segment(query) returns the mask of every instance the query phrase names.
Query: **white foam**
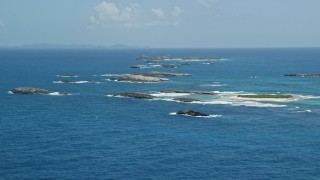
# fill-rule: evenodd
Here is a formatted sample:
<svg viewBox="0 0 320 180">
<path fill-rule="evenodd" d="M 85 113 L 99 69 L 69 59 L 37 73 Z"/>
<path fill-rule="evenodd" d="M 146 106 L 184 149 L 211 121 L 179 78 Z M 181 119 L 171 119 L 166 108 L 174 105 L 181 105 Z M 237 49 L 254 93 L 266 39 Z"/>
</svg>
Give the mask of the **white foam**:
<svg viewBox="0 0 320 180">
<path fill-rule="evenodd" d="M 237 101 L 229 99 L 220 98 L 216 99 L 215 99 L 207 101 L 198 101 L 190 102 L 194 104 L 211 105 L 225 105 L 238 106 L 255 107 L 286 107 L 286 105 L 281 105 L 269 103 L 265 103 L 254 101 Z"/>
<path fill-rule="evenodd" d="M 90 83 L 99 84 L 102 82 L 88 81 L 75 81 L 69 82 L 57 81 L 53 81 L 53 83 L 57 83 L 72 84 L 81 84 Z"/>
<path fill-rule="evenodd" d="M 320 96 L 306 95 L 302 95 L 292 94 L 292 97 L 293 95 L 296 99 L 300 100 L 311 99 L 320 99 Z"/>
<path fill-rule="evenodd" d="M 212 85 L 207 85 L 213 87 L 218 87 L 227 86 L 227 84 L 210 84 Z"/>
<path fill-rule="evenodd" d="M 254 107 L 271 107 L 276 108 L 285 107 L 288 105 L 281 105 L 268 103 L 264 103 L 253 101 L 243 101 L 241 102 L 233 102 L 232 106 L 239 106 Z"/>
<path fill-rule="evenodd" d="M 150 67 L 161 67 L 161 65 L 150 65 Z"/>
<path fill-rule="evenodd" d="M 242 91 L 222 91 L 224 92 L 218 91 L 212 91 L 215 93 L 222 95 L 226 95 L 239 94 L 244 92 Z"/>
<path fill-rule="evenodd" d="M 222 84 L 219 82 L 213 82 L 209 84 L 204 84 L 201 86 L 207 86 L 214 87 L 218 87 L 227 86 L 227 84 Z"/>
<path fill-rule="evenodd" d="M 49 93 L 48 95 L 57 96 L 62 96 L 67 94 L 62 94 L 59 92 L 51 92 L 53 93 Z"/>
<path fill-rule="evenodd" d="M 11 91 L 8 91 L 8 94 L 15 94 Z"/>
</svg>

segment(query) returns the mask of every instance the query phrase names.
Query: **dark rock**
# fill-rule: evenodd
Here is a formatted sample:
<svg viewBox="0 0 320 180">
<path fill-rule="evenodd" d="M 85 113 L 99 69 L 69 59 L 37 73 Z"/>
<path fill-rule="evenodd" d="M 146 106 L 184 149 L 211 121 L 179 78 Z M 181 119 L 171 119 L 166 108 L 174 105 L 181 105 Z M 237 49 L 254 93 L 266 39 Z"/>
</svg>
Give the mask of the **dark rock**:
<svg viewBox="0 0 320 180">
<path fill-rule="evenodd" d="M 177 68 L 177 66 L 173 64 L 164 64 L 162 65 L 161 66 L 161 67 L 166 68 Z"/>
<path fill-rule="evenodd" d="M 217 95 L 217 94 L 216 92 L 208 91 L 203 91 L 187 90 L 164 90 L 159 92 L 166 93 L 189 93 L 193 94 L 208 95 Z"/>
<path fill-rule="evenodd" d="M 183 102 L 193 102 L 198 101 L 200 100 L 189 98 L 175 98 L 172 100 Z"/>
<path fill-rule="evenodd" d="M 145 62 L 149 64 L 158 64 L 159 62 L 159 60 L 146 60 Z"/>
<path fill-rule="evenodd" d="M 28 87 L 19 87 L 21 88 L 16 88 L 11 90 L 12 93 L 15 94 L 47 94 L 51 93 L 50 91 L 43 89 Z"/>
<path fill-rule="evenodd" d="M 112 95 L 115 96 L 128 97 L 132 98 L 145 99 L 152 99 L 157 97 L 148 94 L 136 92 L 132 92 L 130 93 L 123 93 Z"/>
<path fill-rule="evenodd" d="M 61 80 L 62 83 L 75 83 L 77 81 L 67 80 Z"/>
<path fill-rule="evenodd" d="M 139 69 L 146 67 L 143 65 L 132 65 L 134 66 L 130 66 L 130 68 L 134 68 Z"/>
<path fill-rule="evenodd" d="M 198 112 L 191 110 L 181 110 L 177 112 L 178 115 L 182 115 L 195 116 L 209 116 L 209 114 L 205 114 L 205 113 Z"/>
</svg>

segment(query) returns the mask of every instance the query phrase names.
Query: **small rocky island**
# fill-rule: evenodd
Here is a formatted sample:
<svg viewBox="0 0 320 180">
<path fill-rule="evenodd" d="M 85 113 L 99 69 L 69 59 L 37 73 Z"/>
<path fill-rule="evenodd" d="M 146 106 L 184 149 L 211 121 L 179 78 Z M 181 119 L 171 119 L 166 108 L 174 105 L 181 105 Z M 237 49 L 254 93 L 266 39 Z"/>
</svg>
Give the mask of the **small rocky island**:
<svg viewBox="0 0 320 180">
<path fill-rule="evenodd" d="M 178 73 L 170 72 L 154 71 L 150 71 L 152 72 L 141 73 L 137 73 L 136 75 L 151 76 L 193 76 L 190 74 Z"/>
<path fill-rule="evenodd" d="M 199 117 L 208 117 L 209 115 L 210 114 L 206 114 L 204 113 L 191 110 L 181 110 L 179 111 L 175 114 L 180 115 L 190 116 Z"/>
<path fill-rule="evenodd" d="M 198 102 L 199 100 L 191 98 L 173 98 L 174 101 L 183 102 L 189 103 L 188 102 L 190 103 L 191 102 Z"/>
<path fill-rule="evenodd" d="M 313 74 L 285 74 L 284 76 L 299 77 L 320 77 L 320 73 L 317 73 Z"/>
<path fill-rule="evenodd" d="M 121 75 L 123 76 L 119 76 L 111 78 L 111 80 L 116 81 L 134 82 L 146 82 L 144 83 L 151 82 L 156 82 L 169 81 L 169 79 L 165 78 L 161 78 L 148 76 L 138 75 Z"/>
<path fill-rule="evenodd" d="M 132 92 L 130 93 L 122 93 L 113 95 L 113 96 L 128 97 L 132 98 L 145 99 L 152 99 L 157 97 L 148 94 L 137 92 Z"/>
<path fill-rule="evenodd" d="M 67 95 L 67 93 L 63 92 L 53 92 L 43 89 L 36 88 L 30 87 L 18 87 L 20 88 L 15 88 L 10 91 L 13 94 L 48 94 L 55 93 L 59 95 Z"/>
<path fill-rule="evenodd" d="M 71 78 L 79 77 L 75 74 L 60 74 L 56 76 L 58 77 Z"/>
</svg>

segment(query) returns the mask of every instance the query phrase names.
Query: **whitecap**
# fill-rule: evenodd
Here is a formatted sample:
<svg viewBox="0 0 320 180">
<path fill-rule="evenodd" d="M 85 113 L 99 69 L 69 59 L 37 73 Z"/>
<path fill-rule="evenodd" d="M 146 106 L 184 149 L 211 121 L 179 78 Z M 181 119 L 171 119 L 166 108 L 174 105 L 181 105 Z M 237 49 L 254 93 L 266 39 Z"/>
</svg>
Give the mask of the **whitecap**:
<svg viewBox="0 0 320 180">
<path fill-rule="evenodd" d="M 64 83 L 61 81 L 53 81 L 53 83 Z"/>
<path fill-rule="evenodd" d="M 8 94 L 15 94 L 11 91 L 8 91 Z"/>
<path fill-rule="evenodd" d="M 161 65 L 150 65 L 150 67 L 161 67 Z"/>
<path fill-rule="evenodd" d="M 298 113 L 302 113 L 306 112 L 307 113 L 311 113 L 312 111 L 308 109 L 307 110 L 301 111 L 297 111 Z"/>
<path fill-rule="evenodd" d="M 218 87 L 227 86 L 227 84 L 210 84 L 212 85 L 207 85 L 213 87 Z"/>
</svg>

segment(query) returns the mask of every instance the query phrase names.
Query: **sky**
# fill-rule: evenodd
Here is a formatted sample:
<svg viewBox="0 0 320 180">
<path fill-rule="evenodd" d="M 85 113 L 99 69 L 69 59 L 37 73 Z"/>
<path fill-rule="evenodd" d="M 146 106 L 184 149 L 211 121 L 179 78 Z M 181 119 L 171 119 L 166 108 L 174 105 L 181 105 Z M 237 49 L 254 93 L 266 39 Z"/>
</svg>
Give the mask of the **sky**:
<svg viewBox="0 0 320 180">
<path fill-rule="evenodd" d="M 0 0 L 0 46 L 12 46 L 43 43 L 68 45 L 73 44 L 85 44 L 109 46 L 115 44 L 122 44 L 141 47 L 168 48 L 226 48 L 267 47 L 320 47 L 320 0 Z"/>
</svg>

